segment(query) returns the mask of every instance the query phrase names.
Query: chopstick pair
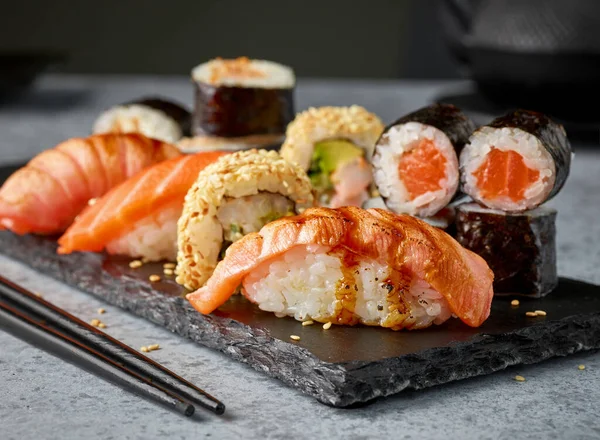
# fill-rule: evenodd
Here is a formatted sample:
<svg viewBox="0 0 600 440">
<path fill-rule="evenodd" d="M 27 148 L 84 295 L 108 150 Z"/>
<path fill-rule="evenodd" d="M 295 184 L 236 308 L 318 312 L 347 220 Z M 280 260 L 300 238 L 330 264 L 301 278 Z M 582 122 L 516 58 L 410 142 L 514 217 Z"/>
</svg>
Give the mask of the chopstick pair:
<svg viewBox="0 0 600 440">
<path fill-rule="evenodd" d="M 208 409 L 219 415 L 225 412 L 224 404 L 196 386 L 128 346 L 0 275 L 0 327 L 33 344 L 52 352 L 60 357 L 78 364 L 135 393 L 164 405 L 187 416 L 191 416 L 195 410 L 195 404 Z"/>
</svg>

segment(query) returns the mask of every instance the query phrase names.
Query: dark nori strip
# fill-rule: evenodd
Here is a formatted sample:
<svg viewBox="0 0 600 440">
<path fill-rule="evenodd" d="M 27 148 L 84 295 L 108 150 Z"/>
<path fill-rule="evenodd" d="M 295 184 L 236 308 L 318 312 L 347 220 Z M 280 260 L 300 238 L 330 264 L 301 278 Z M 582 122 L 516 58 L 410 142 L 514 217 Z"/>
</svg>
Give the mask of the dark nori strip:
<svg viewBox="0 0 600 440">
<path fill-rule="evenodd" d="M 415 122 L 432 126 L 445 133 L 450 140 L 458 155 L 464 146 L 468 141 L 470 136 L 477 128 L 476 124 L 472 121 L 457 107 L 451 104 L 436 103 L 426 107 L 419 109 L 400 118 L 386 127 L 384 133 L 394 126 L 401 125 L 410 122 Z"/>
<path fill-rule="evenodd" d="M 183 136 L 191 136 L 191 112 L 180 104 L 158 97 L 147 97 L 128 102 L 122 105 L 141 105 L 149 107 L 153 109 L 161 111 L 177 122 L 181 129 Z"/>
<path fill-rule="evenodd" d="M 488 263 L 495 276 L 494 285 L 495 295 L 512 294 L 535 297 L 545 296 L 557 286 L 558 282 L 556 263 L 556 230 L 555 226 L 556 210 L 545 208 L 514 214 L 503 214 L 472 203 L 460 205 L 457 209 L 456 224 L 456 239 L 463 246 L 481 256 Z"/>
<path fill-rule="evenodd" d="M 294 119 L 294 88 L 277 89 L 233 87 L 227 86 L 215 86 L 201 82 L 195 82 L 196 93 L 195 106 L 192 123 L 193 136 L 208 135 L 224 137 L 237 137 L 262 134 L 284 134 L 287 126 Z"/>
<path fill-rule="evenodd" d="M 555 163 L 556 171 L 556 176 L 554 186 L 546 201 L 552 198 L 561 190 L 565 183 L 570 172 L 572 149 L 565 130 L 563 126 L 553 121 L 547 116 L 541 113 L 522 109 L 518 109 L 494 120 L 487 126 L 495 128 L 502 128 L 507 127 L 520 129 L 536 137 L 542 144 L 550 154 Z"/>
</svg>

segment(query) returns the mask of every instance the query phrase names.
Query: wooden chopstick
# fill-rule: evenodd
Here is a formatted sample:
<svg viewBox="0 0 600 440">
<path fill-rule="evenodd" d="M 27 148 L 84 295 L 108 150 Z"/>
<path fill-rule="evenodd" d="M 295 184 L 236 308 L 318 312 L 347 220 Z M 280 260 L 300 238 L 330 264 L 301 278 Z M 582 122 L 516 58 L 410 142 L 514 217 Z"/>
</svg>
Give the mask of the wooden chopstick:
<svg viewBox="0 0 600 440">
<path fill-rule="evenodd" d="M 152 382 L 193 403 L 208 409 L 218 414 L 223 414 L 225 410 L 224 404 L 198 387 L 167 369 L 158 363 L 94 327 L 11 281 L 0 275 L 0 298 L 5 298 L 16 304 L 24 310 L 39 316 L 54 326 L 85 344 L 85 346 L 122 365 L 139 375 L 149 378 Z"/>
<path fill-rule="evenodd" d="M 3 299 L 0 299 L 0 327 L 18 337 L 56 355 L 79 365 L 92 372 L 102 376 L 126 389 L 187 416 L 193 415 L 195 410 L 193 405 L 170 391 L 163 388 L 144 377 L 129 370 L 124 366 L 101 354 L 77 340 L 50 327 L 38 318 L 29 315 Z"/>
</svg>

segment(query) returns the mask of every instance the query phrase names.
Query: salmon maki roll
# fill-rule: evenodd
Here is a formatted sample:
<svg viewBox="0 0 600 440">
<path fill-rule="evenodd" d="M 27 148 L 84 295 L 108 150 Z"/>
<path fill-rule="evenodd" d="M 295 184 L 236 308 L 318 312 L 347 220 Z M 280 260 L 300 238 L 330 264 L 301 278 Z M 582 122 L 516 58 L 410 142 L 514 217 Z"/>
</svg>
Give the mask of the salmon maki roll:
<svg viewBox="0 0 600 440">
<path fill-rule="evenodd" d="M 64 232 L 77 216 L 88 204 L 89 200 L 102 196 L 115 186 L 147 167 L 162 161 L 182 155 L 175 146 L 148 138 L 140 134 L 101 134 L 83 138 L 73 138 L 37 155 L 28 164 L 11 175 L 0 189 L 0 229 L 7 229 L 19 234 L 33 233 L 47 235 L 52 235 Z"/>
<path fill-rule="evenodd" d="M 225 154 L 216 151 L 183 156 L 159 163 L 142 171 L 113 189 L 81 213 L 75 221 L 59 239 L 58 254 L 66 254 L 78 251 L 99 252 L 105 250 L 110 254 L 116 254 L 142 258 L 152 261 L 166 260 L 175 261 L 177 246 L 177 222 L 181 214 L 185 195 L 196 179 L 199 172 Z"/>
<path fill-rule="evenodd" d="M 360 206 L 367 200 L 372 179 L 372 172 L 369 162 L 376 141 L 383 131 L 384 125 L 376 115 L 359 106 L 349 107 L 330 107 L 312 108 L 298 115 L 294 121 L 287 128 L 286 139 L 281 148 L 282 158 L 299 165 L 307 172 L 316 191 L 319 204 L 330 207 L 349 206 Z"/>
<path fill-rule="evenodd" d="M 403 213 L 421 217 L 432 217 L 450 202 L 457 192 L 460 180 L 459 173 L 458 154 L 475 128 L 475 124 L 456 107 L 449 104 L 435 104 L 420 109 L 401 118 L 389 125 L 377 142 L 372 162 L 375 185 L 388 209 L 396 213 Z"/>
<path fill-rule="evenodd" d="M 178 222 L 178 248 L 176 274 L 176 281 L 191 290 L 201 287 L 211 275 L 219 260 L 222 259 L 228 247 L 248 233 L 255 232 L 271 221 L 284 216 L 295 215 L 314 204 L 311 184 L 305 172 L 297 166 L 286 161 L 275 151 L 257 150 L 253 149 L 229 154 L 221 158 L 201 171 L 186 195 L 182 214 Z"/>
<path fill-rule="evenodd" d="M 461 154 L 460 161 L 462 176 L 463 191 L 481 204 L 489 208 L 510 212 L 519 212 L 534 209 L 553 197 L 561 190 L 569 174 L 572 153 L 571 146 L 563 126 L 553 121 L 544 114 L 526 110 L 517 110 L 494 120 L 489 124 L 478 129 L 471 137 Z"/>
<path fill-rule="evenodd" d="M 226 302 L 240 285 L 245 296 L 263 310 L 293 317 L 298 320 L 313 320 L 344 325 L 361 324 L 395 329 L 420 329 L 445 322 L 454 315 L 473 328 L 479 326 L 489 317 L 493 291 L 493 275 L 485 260 L 461 246 L 449 235 L 415 217 L 395 214 L 386 210 L 343 207 L 338 209 L 318 208 L 307 209 L 302 215 L 283 218 L 266 225 L 259 232 L 250 234 L 231 245 L 205 286 L 186 296 L 195 309 L 204 314 L 210 313 Z"/>
</svg>

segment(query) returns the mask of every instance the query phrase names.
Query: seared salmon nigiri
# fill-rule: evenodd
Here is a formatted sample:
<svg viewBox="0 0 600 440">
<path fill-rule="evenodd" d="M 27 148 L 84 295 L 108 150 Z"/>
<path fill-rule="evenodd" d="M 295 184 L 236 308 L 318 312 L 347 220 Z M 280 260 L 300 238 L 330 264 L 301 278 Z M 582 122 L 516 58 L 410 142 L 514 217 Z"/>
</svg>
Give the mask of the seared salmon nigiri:
<svg viewBox="0 0 600 440">
<path fill-rule="evenodd" d="M 105 249 L 110 253 L 146 258 L 150 260 L 175 260 L 177 248 L 177 221 L 181 214 L 185 195 L 197 178 L 199 172 L 226 153 L 220 152 L 204 152 L 191 155 L 186 155 L 162 162 L 146 169 L 114 188 L 81 213 L 76 220 L 59 240 L 58 254 L 66 254 L 75 251 L 89 251 L 98 252 Z"/>
<path fill-rule="evenodd" d="M 258 232 L 249 234 L 231 245 L 205 285 L 186 297 L 203 314 L 210 313 L 227 301 L 240 285 L 245 296 L 264 310 L 292 316 L 299 320 L 310 319 L 344 325 L 360 324 L 381 326 L 396 330 L 425 328 L 433 324 L 441 324 L 454 315 L 473 328 L 479 326 L 489 317 L 493 291 L 493 273 L 482 258 L 464 248 L 448 234 L 414 217 L 395 214 L 385 210 L 342 207 L 337 209 L 310 208 L 300 215 L 282 218 L 266 225 Z"/>
<path fill-rule="evenodd" d="M 0 229 L 7 229 L 19 234 L 35 233 L 40 234 L 61 234 L 87 205 L 89 200 L 101 196 L 113 187 L 147 167 L 161 161 L 182 155 L 175 146 L 151 139 L 139 134 L 103 134 L 82 138 L 73 138 L 37 155 L 25 166 L 14 173 L 0 189 Z"/>
</svg>

